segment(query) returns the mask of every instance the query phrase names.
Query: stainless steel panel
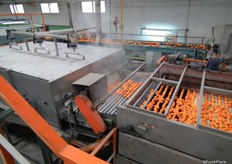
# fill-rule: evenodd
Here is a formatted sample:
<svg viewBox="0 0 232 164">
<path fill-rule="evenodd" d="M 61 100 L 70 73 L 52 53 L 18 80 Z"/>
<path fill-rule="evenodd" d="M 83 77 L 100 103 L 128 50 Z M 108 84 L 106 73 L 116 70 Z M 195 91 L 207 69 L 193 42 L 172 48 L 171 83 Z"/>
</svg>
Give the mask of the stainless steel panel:
<svg viewBox="0 0 232 164">
<path fill-rule="evenodd" d="M 0 50 L 4 50 L 6 55 L 1 55 L 0 59 L 0 73 L 7 78 L 20 94 L 30 101 L 30 102 L 41 115 L 52 125 L 59 128 L 59 112 L 64 108 L 63 99 L 68 92 L 72 92 L 72 83 L 78 79 L 91 72 L 109 74 L 117 68 L 124 59 L 124 55 L 121 49 L 92 46 L 78 46 L 78 51 L 86 56 L 86 60 L 69 59 L 65 57 L 65 53 L 68 49 L 65 43 L 58 43 L 59 51 L 59 56 L 56 56 L 56 53 L 54 43 L 50 42 L 44 42 L 43 46 L 51 51 L 51 55 L 41 54 L 37 54 L 33 52 L 21 51 L 11 49 L 8 47 L 0 48 Z M 29 44 L 31 50 L 39 45 L 31 42 Z M 25 48 L 24 44 L 21 45 Z"/>
<path fill-rule="evenodd" d="M 91 72 L 94 73 L 98 73 L 109 74 L 109 72 L 113 72 L 118 66 L 117 64 L 121 65 L 120 64 L 120 61 L 122 61 L 123 55 L 123 54 L 119 53 L 122 51 L 119 51 L 117 55 L 113 55 L 113 56 L 110 55 L 108 56 L 113 58 L 113 61 L 117 61 L 119 62 L 115 64 L 114 62 L 109 62 L 108 58 L 103 58 L 98 61 L 84 67 L 61 78 L 56 80 L 51 83 L 51 89 L 52 93 L 57 109 L 61 109 L 63 106 L 62 98 L 63 98 L 65 94 L 72 91 L 72 83 L 87 74 Z M 107 68 L 102 68 L 103 64 L 103 63 L 107 63 L 108 61 L 109 65 Z"/>
<path fill-rule="evenodd" d="M 80 79 L 74 82 L 73 81 L 73 85 L 89 86 L 93 85 L 94 84 L 106 76 L 103 74 L 90 73 Z"/>
<path fill-rule="evenodd" d="M 53 98 L 51 92 L 50 84 L 48 81 L 21 74 L 16 72 L 11 72 L 12 80 L 13 83 L 16 90 L 30 103 L 47 122 L 56 127 L 59 127 L 59 119 Z"/>
<path fill-rule="evenodd" d="M 99 68 L 104 73 L 105 70 L 108 74 L 111 69 L 108 68 L 114 68 L 119 65 L 123 61 L 124 57 L 122 50 L 117 48 L 112 48 L 92 46 L 88 46 L 78 45 L 77 51 L 82 54 L 87 58 L 84 60 L 71 59 L 65 57 L 65 52 L 71 50 L 67 48 L 66 44 L 62 43 L 58 43 L 59 51 L 60 55 L 56 56 L 55 48 L 54 43 L 50 42 L 44 42 L 43 47 L 48 49 L 51 51 L 51 55 L 38 54 L 33 52 L 15 50 L 8 47 L 1 47 L 0 49 L 2 52 L 0 56 L 0 67 L 8 70 L 10 69 L 16 72 L 20 72 L 23 74 L 43 79 L 50 81 L 53 81 L 82 68 L 83 68 L 94 63 L 97 65 L 92 67 L 95 72 L 99 72 Z M 38 46 L 38 44 L 34 44 L 31 42 L 29 42 L 30 50 Z M 107 61 L 95 63 L 104 58 L 109 57 Z M 25 44 L 19 44 L 23 46 Z"/>
<path fill-rule="evenodd" d="M 1 58 L 0 56 L 0 67 L 5 69 L 8 70 L 12 69 L 16 67 L 23 66 L 27 64 L 31 64 L 32 63 L 37 62 L 43 59 L 44 58 L 39 56 L 33 55 L 32 56 L 29 52 L 23 51 L 19 51 L 10 49 L 10 48 L 4 50 L 3 51 L 1 47 L 0 50 L 3 55 L 4 54 Z"/>
<path fill-rule="evenodd" d="M 91 101 L 94 102 L 102 97 L 107 94 L 107 82 L 106 75 L 104 74 L 94 73 L 90 73 L 76 81 L 72 84 L 78 93 L 85 89 L 88 89 L 89 95 Z"/>
<path fill-rule="evenodd" d="M 7 81 L 11 83 L 10 78 L 6 69 L 0 68 L 0 75 L 4 77 Z"/>
<path fill-rule="evenodd" d="M 117 124 L 119 129 L 148 140 L 171 148 L 202 159 L 213 160 L 217 159 L 227 161 L 227 163 L 232 163 L 232 148 L 232 134 L 228 133 L 219 133 L 195 128 L 197 127 L 190 126 L 159 117 L 151 113 L 141 110 L 131 109 L 120 107 L 118 110 L 117 120 Z"/>
<path fill-rule="evenodd" d="M 120 49 L 91 46 L 79 46 L 78 50 L 81 54 L 85 55 L 85 60 L 81 60 L 66 58 L 63 53 L 59 56 L 54 55 L 44 55 L 31 53 L 31 55 L 38 56 L 42 59 L 35 62 L 25 64 L 19 67 L 15 67 L 11 69 L 12 71 L 19 72 L 26 75 L 35 77 L 43 79 L 49 81 L 54 81 L 67 75 L 78 70 L 90 65 L 93 64 L 92 69 L 97 72 L 99 72 L 99 68 L 102 72 L 105 69 L 111 68 L 116 66 L 118 61 L 119 56 L 122 57 L 122 53 Z M 118 56 L 116 59 L 114 58 L 110 59 L 116 61 L 110 61 L 98 62 L 100 61 L 108 56 L 111 56 L 113 54 L 117 54 Z M 50 44 L 49 46 L 43 46 L 49 49 Z M 105 67 L 104 63 L 108 63 Z M 65 48 L 68 50 L 70 49 Z"/>
<path fill-rule="evenodd" d="M 123 54 L 123 52 L 122 50 L 113 48 L 111 52 L 110 49 L 112 48 L 108 48 L 106 49 L 110 55 L 104 55 L 104 62 L 103 60 L 99 60 L 95 62 L 94 63 L 92 66 L 92 72 L 95 73 L 102 73 L 108 75 L 112 73 L 112 71 L 119 67 L 123 63 L 127 60 Z M 97 53 L 99 51 L 99 53 L 107 53 L 105 52 L 101 52 L 98 49 Z M 95 53 L 93 52 L 92 52 L 93 54 Z"/>
<path fill-rule="evenodd" d="M 125 133 L 120 132 L 119 135 L 119 154 L 121 154 L 124 156 L 140 163 L 147 164 L 155 164 L 153 163 L 160 164 L 198 164 L 202 163 L 202 160 L 191 156 L 166 147 L 146 140 L 141 138 L 136 137 Z"/>
<path fill-rule="evenodd" d="M 20 51 L 18 52 L 7 47 L 3 47 L 5 48 L 0 48 L 1 53 L 0 60 L 0 75 L 2 75 L 7 81 L 11 83 L 10 76 L 8 72 L 10 70 L 16 67 L 22 66 L 27 64 L 29 63 L 33 63 L 37 61 L 37 62 L 42 59 L 41 58 L 36 56 L 32 56 L 32 55 L 26 53 L 26 52 L 22 54 L 21 53 Z"/>
</svg>

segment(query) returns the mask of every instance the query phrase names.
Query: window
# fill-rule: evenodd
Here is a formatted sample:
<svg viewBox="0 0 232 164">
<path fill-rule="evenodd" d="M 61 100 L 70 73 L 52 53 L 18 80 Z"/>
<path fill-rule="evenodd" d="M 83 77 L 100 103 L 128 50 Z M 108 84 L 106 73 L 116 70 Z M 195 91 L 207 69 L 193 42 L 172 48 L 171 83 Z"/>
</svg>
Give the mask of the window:
<svg viewBox="0 0 232 164">
<path fill-rule="evenodd" d="M 100 5 L 101 9 L 101 13 L 105 13 L 105 1 L 101 1 Z"/>
<path fill-rule="evenodd" d="M 21 4 L 18 4 L 14 5 L 10 5 L 11 14 L 12 13 L 25 13 L 24 10 L 23 5 Z"/>
<path fill-rule="evenodd" d="M 40 4 L 41 6 L 42 13 L 59 13 L 59 10 L 58 3 L 42 3 Z"/>
<path fill-rule="evenodd" d="M 95 1 L 85 1 L 81 2 L 82 9 L 82 13 L 95 13 L 96 12 L 95 9 Z M 105 1 L 100 1 L 100 7 L 101 13 L 105 13 Z"/>
<path fill-rule="evenodd" d="M 92 1 L 89 1 L 85 2 L 81 2 L 82 8 L 82 12 L 85 13 L 93 13 L 94 12 L 93 8 L 93 4 Z"/>
<path fill-rule="evenodd" d="M 59 13 L 59 11 L 58 4 L 56 3 L 50 3 L 50 9 L 51 13 Z"/>
</svg>

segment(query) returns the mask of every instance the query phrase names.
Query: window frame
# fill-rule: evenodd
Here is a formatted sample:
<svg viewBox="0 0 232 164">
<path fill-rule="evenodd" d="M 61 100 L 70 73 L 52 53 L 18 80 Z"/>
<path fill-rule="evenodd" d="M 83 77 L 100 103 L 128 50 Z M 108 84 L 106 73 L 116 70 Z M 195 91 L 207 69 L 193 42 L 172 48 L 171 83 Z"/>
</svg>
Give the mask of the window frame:
<svg viewBox="0 0 232 164">
<path fill-rule="evenodd" d="M 11 4 L 9 5 L 11 13 L 12 14 L 24 14 L 25 12 L 23 4 Z M 21 6 L 23 10 L 23 12 L 19 12 L 18 7 Z"/>
<path fill-rule="evenodd" d="M 93 1 L 81 1 L 81 9 L 82 13 L 88 14 L 89 13 L 94 13 L 94 8 Z M 83 3 L 86 3 L 87 2 L 91 3 L 92 11 L 90 12 L 83 12 Z"/>
<path fill-rule="evenodd" d="M 44 14 L 59 14 L 60 13 L 59 4 L 57 2 L 54 2 L 50 3 L 40 3 L 41 12 Z M 51 4 L 56 4 L 57 6 L 58 12 L 55 12 L 51 10 Z M 49 12 L 44 12 L 43 9 L 42 5 L 47 5 L 48 7 Z"/>
<path fill-rule="evenodd" d="M 79 2 L 81 3 L 81 12 L 84 14 L 89 14 L 96 13 L 95 5 L 95 1 L 89 1 L 91 0 L 87 1 L 83 1 Z M 92 12 L 83 12 L 83 7 L 82 2 L 91 2 L 92 6 L 91 5 L 92 9 Z M 103 13 L 101 14 L 106 13 L 106 6 L 105 8 L 106 4 L 105 6 L 105 0 L 101 0 L 100 3 L 100 12 Z M 102 3 L 104 3 L 104 11 L 102 8 Z"/>
</svg>

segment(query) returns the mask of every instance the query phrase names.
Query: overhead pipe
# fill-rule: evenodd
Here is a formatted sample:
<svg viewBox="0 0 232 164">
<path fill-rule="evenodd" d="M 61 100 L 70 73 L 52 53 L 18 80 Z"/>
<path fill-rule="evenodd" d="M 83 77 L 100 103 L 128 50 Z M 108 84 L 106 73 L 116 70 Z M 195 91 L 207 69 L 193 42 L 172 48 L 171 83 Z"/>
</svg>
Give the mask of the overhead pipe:
<svg viewBox="0 0 232 164">
<path fill-rule="evenodd" d="M 22 35 L 29 36 L 37 38 L 48 37 L 59 39 L 67 39 L 67 36 L 61 35 L 57 35 L 46 33 L 36 33 L 24 32 L 16 31 L 12 31 L 12 34 L 17 34 Z"/>
<path fill-rule="evenodd" d="M 67 36 L 65 35 L 57 35 L 53 34 L 41 33 L 35 33 L 35 37 L 37 38 L 48 37 L 53 38 L 66 40 L 67 38 Z"/>
<path fill-rule="evenodd" d="M 44 32 L 37 32 L 37 34 L 65 34 L 74 32 L 74 29 L 66 29 L 62 30 L 56 30 Z"/>
<path fill-rule="evenodd" d="M 49 37 L 59 39 L 67 39 L 67 36 L 59 35 L 54 35 L 57 34 L 64 34 L 76 32 L 79 32 L 87 30 L 94 29 L 97 27 L 95 26 L 92 27 L 78 30 L 71 29 L 57 30 L 45 32 L 37 32 L 33 33 L 27 32 L 16 31 L 12 31 L 12 34 L 16 34 L 30 36 L 41 37 L 39 38 L 44 37 Z"/>
</svg>

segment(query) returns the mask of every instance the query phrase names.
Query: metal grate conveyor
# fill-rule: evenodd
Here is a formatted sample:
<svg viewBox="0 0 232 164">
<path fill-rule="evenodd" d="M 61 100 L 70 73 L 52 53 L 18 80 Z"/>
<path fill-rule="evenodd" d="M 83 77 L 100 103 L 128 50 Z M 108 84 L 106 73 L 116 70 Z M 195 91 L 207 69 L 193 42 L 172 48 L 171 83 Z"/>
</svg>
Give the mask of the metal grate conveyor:
<svg viewBox="0 0 232 164">
<path fill-rule="evenodd" d="M 116 115 L 117 113 L 117 111 L 116 107 L 124 104 L 138 89 L 149 76 L 149 73 L 144 73 L 138 72 L 140 68 L 141 68 L 145 65 L 143 63 L 139 68 L 134 71 L 131 75 L 118 85 L 115 89 L 99 102 L 96 104 L 95 105 L 97 108 L 99 113 L 103 114 Z"/>
</svg>

